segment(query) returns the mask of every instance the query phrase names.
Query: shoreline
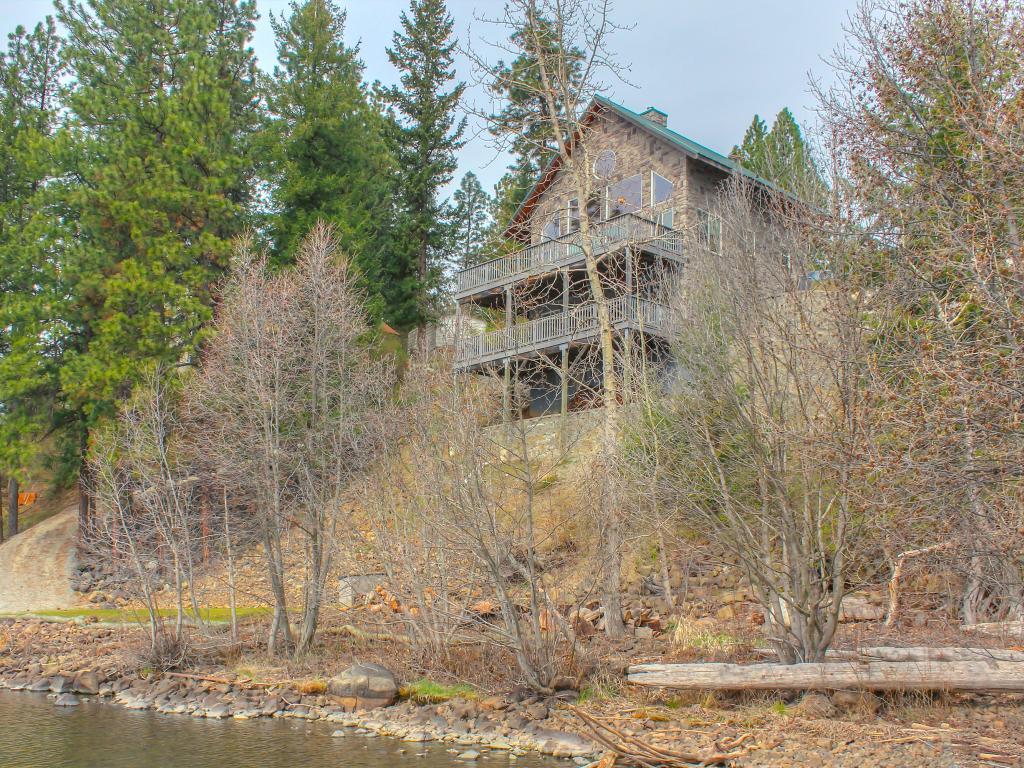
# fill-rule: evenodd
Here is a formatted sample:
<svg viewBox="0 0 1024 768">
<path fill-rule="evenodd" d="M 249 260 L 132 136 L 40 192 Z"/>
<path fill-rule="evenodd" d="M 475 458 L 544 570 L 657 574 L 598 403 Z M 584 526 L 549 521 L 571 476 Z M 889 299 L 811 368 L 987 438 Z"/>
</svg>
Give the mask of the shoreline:
<svg viewBox="0 0 1024 768">
<path fill-rule="evenodd" d="M 414 744 L 436 743 L 462 749 L 458 758 L 471 762 L 480 756 L 480 751 L 504 752 L 513 760 L 529 754 L 574 760 L 578 765 L 587 765 L 601 758 L 602 750 L 576 733 L 542 726 L 543 720 L 528 717 L 552 712 L 551 702 L 513 701 L 510 697 L 494 696 L 481 701 L 457 698 L 435 704 L 422 704 L 403 699 L 389 706 L 350 712 L 324 694 L 305 694 L 287 686 L 273 688 L 199 679 L 203 676 L 196 672 L 193 678 L 156 673 L 150 678 L 125 674 L 108 679 L 94 670 L 64 671 L 48 675 L 38 664 L 20 669 L 10 667 L 0 668 L 0 689 L 47 694 L 55 707 L 77 707 L 85 699 L 126 709 L 213 719 L 291 718 L 336 725 L 359 734 L 387 737 Z"/>
</svg>

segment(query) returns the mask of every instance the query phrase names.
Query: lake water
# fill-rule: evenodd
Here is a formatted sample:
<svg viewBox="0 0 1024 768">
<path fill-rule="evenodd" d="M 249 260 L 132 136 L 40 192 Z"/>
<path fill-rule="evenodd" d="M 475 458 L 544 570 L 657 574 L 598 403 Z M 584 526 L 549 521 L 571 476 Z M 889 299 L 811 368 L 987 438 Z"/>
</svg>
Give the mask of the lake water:
<svg viewBox="0 0 1024 768">
<path fill-rule="evenodd" d="M 5 768 L 359 768 L 402 768 L 402 763 L 419 768 L 434 768 L 477 765 L 481 768 L 553 768 L 571 763 L 536 757 L 525 757 L 513 762 L 505 752 L 484 752 L 477 762 L 461 760 L 446 751 L 449 744 L 426 745 L 355 734 L 353 729 L 343 729 L 345 736 L 332 736 L 337 724 L 266 718 L 247 721 L 199 719 L 181 715 L 163 715 L 145 711 L 129 711 L 115 705 L 86 701 L 76 708 L 57 708 L 44 695 L 0 690 L 0 767 Z"/>
</svg>

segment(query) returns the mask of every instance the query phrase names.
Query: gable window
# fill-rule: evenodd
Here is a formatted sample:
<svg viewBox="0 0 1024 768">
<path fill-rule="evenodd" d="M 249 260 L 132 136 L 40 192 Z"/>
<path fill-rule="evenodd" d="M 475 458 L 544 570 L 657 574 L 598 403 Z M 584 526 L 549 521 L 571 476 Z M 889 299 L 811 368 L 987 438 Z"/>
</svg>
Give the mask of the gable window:
<svg viewBox="0 0 1024 768">
<path fill-rule="evenodd" d="M 553 240 L 562 236 L 562 214 L 559 209 L 547 222 L 544 226 L 542 232 L 542 241 Z"/>
<path fill-rule="evenodd" d="M 722 223 L 720 217 L 715 214 L 703 209 L 697 209 L 698 223 L 698 235 L 700 243 L 714 253 L 721 253 L 722 228 Z"/>
<path fill-rule="evenodd" d="M 610 218 L 639 210 L 643 203 L 643 183 L 641 173 L 621 180 L 608 188 L 608 217 Z"/>
<path fill-rule="evenodd" d="M 668 179 L 655 172 L 652 172 L 652 179 L 651 183 L 653 204 L 657 205 L 670 199 L 674 192 L 674 184 Z"/>
</svg>

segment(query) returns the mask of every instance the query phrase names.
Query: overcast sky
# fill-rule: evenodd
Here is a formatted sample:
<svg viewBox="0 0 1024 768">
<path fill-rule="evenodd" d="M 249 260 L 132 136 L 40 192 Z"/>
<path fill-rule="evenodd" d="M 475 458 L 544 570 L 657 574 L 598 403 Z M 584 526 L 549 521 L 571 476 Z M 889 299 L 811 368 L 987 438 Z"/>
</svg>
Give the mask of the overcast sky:
<svg viewBox="0 0 1024 768">
<path fill-rule="evenodd" d="M 807 84 L 811 73 L 828 82 L 831 74 L 823 61 L 843 39 L 842 27 L 856 0 L 616 0 L 617 21 L 633 28 L 617 34 L 612 43 L 623 62 L 631 66 L 627 77 L 634 87 L 618 84 L 609 96 L 638 111 L 652 104 L 668 113 L 671 128 L 718 151 L 727 152 L 741 137 L 755 112 L 769 119 L 787 105 L 803 125 L 814 123 L 814 103 Z M 367 79 L 391 83 L 397 77 L 384 52 L 408 0 L 339 0 L 348 11 L 347 39 L 350 44 L 359 41 Z M 447 0 L 460 38 L 492 37 L 494 32 L 474 19 L 501 11 L 502 0 Z M 473 169 L 488 188 L 499 178 L 507 161 L 489 147 L 485 137 L 472 137 L 460 157 L 460 174 Z M 30 26 L 52 11 L 51 0 L 0 0 L 0 29 L 5 35 L 18 24 Z M 256 0 L 261 14 L 253 44 L 262 67 L 272 69 L 275 53 L 267 12 L 278 14 L 287 9 L 288 0 Z M 471 74 L 463 60 L 460 74 L 469 81 Z"/>
</svg>

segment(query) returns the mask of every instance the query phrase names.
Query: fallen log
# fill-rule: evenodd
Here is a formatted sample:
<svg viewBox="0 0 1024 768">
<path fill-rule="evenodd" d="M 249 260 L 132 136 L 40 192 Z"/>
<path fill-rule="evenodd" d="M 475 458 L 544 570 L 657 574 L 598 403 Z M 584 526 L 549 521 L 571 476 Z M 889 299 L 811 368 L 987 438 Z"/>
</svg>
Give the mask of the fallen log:
<svg viewBox="0 0 1024 768">
<path fill-rule="evenodd" d="M 1014 662 L 1024 662 L 1024 651 L 973 647 L 866 647 L 853 650 L 829 650 L 826 654 L 826 660 L 909 662 L 997 661 Z"/>
<path fill-rule="evenodd" d="M 780 689 L 817 690 L 855 689 L 881 691 L 926 690 L 997 691 L 1024 692 L 1024 663 L 1009 661 L 947 661 L 895 662 L 879 661 L 875 662 L 837 662 L 792 664 L 762 664 L 742 665 L 723 663 L 670 664 L 645 664 L 630 666 L 627 670 L 627 682 L 639 685 L 691 690 L 776 690 Z"/>
</svg>

